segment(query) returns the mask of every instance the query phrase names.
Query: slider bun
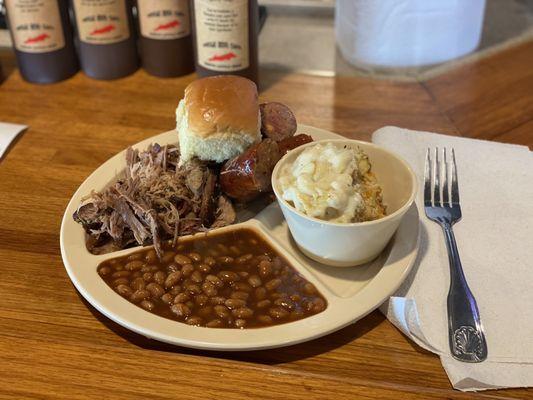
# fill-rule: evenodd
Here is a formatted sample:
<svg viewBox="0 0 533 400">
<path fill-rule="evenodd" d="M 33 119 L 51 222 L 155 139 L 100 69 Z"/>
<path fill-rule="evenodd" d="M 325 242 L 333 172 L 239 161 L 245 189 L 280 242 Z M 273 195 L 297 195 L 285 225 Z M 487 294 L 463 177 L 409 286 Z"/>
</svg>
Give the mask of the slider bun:
<svg viewBox="0 0 533 400">
<path fill-rule="evenodd" d="M 245 78 L 229 75 L 222 75 L 195 80 L 185 90 L 185 97 L 180 102 L 176 111 L 177 128 L 181 155 L 181 162 L 186 162 L 195 156 L 203 160 L 222 162 L 241 153 L 251 145 L 260 141 L 261 137 L 260 129 L 261 125 L 257 89 L 253 82 Z"/>
</svg>

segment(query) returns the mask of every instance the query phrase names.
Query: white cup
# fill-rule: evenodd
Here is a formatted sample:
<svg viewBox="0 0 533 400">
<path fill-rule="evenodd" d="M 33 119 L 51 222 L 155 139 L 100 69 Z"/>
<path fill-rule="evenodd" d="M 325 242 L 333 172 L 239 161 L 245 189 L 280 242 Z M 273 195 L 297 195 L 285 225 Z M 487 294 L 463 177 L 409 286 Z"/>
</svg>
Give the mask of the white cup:
<svg viewBox="0 0 533 400">
<path fill-rule="evenodd" d="M 352 140 L 337 139 L 314 142 L 301 146 L 289 152 L 277 163 L 272 175 L 272 187 L 295 242 L 303 253 L 309 257 L 321 263 L 333 266 L 344 267 L 358 265 L 368 262 L 378 256 L 385 247 L 397 229 L 403 216 L 413 204 L 417 189 L 416 178 L 410 166 L 401 158 L 389 151 L 371 143 Z M 387 208 L 387 216 L 377 220 L 357 223 L 340 223 L 330 222 L 308 216 L 297 210 L 290 204 L 282 198 L 282 194 L 279 184 L 279 175 L 283 166 L 294 161 L 299 154 L 308 147 L 314 146 L 318 143 L 325 144 L 330 142 L 338 146 L 360 147 L 369 157 L 373 172 L 376 176 L 377 180 L 383 191 L 383 201 Z"/>
<path fill-rule="evenodd" d="M 354 65 L 364 67 L 378 66 L 383 67 L 414 67 L 442 62 L 462 56 L 474 50 L 479 44 L 483 25 L 485 0 L 337 0 L 335 14 L 335 28 L 337 44 L 344 58 Z"/>
</svg>

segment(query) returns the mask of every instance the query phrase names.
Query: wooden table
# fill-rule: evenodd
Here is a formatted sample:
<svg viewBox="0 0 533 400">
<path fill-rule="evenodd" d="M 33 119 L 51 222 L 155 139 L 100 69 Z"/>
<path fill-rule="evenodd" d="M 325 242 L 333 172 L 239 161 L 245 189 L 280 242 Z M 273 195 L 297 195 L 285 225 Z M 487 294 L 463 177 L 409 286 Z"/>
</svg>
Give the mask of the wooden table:
<svg viewBox="0 0 533 400">
<path fill-rule="evenodd" d="M 438 358 L 409 341 L 377 312 L 336 333 L 311 342 L 283 349 L 242 353 L 215 353 L 168 346 L 131 333 L 101 315 L 82 299 L 68 279 L 59 252 L 59 224 L 69 198 L 84 179 L 102 162 L 132 143 L 174 127 L 174 110 L 192 76 L 167 80 L 152 78 L 141 70 L 133 76 L 113 82 L 93 81 L 81 74 L 68 81 L 50 86 L 27 85 L 15 71 L 0 87 L 0 120 L 30 125 L 0 163 L 0 398 L 185 398 L 189 399 L 225 397 L 235 399 L 266 398 L 331 398 L 344 399 L 367 398 L 394 399 L 533 398 L 532 389 L 463 393 L 452 390 Z M 533 44 L 529 43 L 422 83 L 398 83 L 357 78 L 321 78 L 294 74 L 264 73 L 261 98 L 283 101 L 292 107 L 301 122 L 338 132 L 352 138 L 368 139 L 371 132 L 384 124 L 524 144 L 533 146 Z"/>
</svg>

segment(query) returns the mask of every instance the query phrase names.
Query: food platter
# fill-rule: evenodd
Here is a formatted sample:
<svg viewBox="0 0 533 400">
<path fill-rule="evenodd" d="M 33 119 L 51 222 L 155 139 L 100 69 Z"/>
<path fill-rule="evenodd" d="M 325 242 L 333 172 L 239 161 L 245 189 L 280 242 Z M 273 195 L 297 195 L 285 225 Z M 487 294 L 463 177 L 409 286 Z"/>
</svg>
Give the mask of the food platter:
<svg viewBox="0 0 533 400">
<path fill-rule="evenodd" d="M 419 220 L 417 209 L 414 203 L 403 219 L 396 233 L 386 248 L 377 259 L 360 266 L 349 268 L 339 268 L 322 265 L 304 256 L 293 241 L 278 204 L 274 202 L 254 216 L 250 211 L 246 221 L 219 229 L 224 230 L 234 229 L 240 225 L 255 230 L 292 264 L 307 280 L 314 284 L 327 300 L 328 306 L 325 311 L 304 319 L 271 327 L 252 329 L 219 329 L 191 326 L 152 314 L 136 306 L 118 295 L 97 274 L 97 266 L 104 260 L 134 252 L 140 248 L 132 248 L 108 254 L 96 255 L 89 253 L 85 246 L 84 229 L 71 218 L 83 197 L 93 190 L 100 190 L 113 181 L 125 166 L 125 150 L 104 163 L 86 179 L 73 196 L 66 209 L 61 226 L 60 242 L 63 261 L 69 277 L 82 296 L 101 313 L 126 328 L 147 337 L 175 345 L 212 350 L 242 351 L 280 347 L 300 343 L 329 334 L 360 319 L 375 309 L 397 289 L 409 272 L 413 264 L 418 250 Z M 150 143 L 169 144 L 177 143 L 177 136 L 174 130 L 143 140 L 132 147 L 144 150 Z M 310 135 L 316 140 L 342 138 L 336 133 L 300 124 L 296 132 Z"/>
</svg>

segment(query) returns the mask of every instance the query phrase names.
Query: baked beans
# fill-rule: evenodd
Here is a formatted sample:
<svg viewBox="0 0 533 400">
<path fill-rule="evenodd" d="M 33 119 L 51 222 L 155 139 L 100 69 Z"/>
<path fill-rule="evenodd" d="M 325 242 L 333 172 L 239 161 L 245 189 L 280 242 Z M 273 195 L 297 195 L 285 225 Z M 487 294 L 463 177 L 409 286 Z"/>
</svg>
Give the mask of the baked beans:
<svg viewBox="0 0 533 400">
<path fill-rule="evenodd" d="M 190 325 L 214 328 L 235 328 L 239 329 L 265 327 L 299 320 L 324 311 L 328 303 L 314 286 L 296 271 L 257 234 L 248 228 L 221 234 L 212 233 L 182 242 L 173 249 L 170 243 L 164 243 L 163 259 L 158 259 L 153 249 L 142 250 L 124 257 L 108 260 L 99 265 L 97 270 L 102 279 L 117 293 L 129 301 L 149 312 Z"/>
</svg>

